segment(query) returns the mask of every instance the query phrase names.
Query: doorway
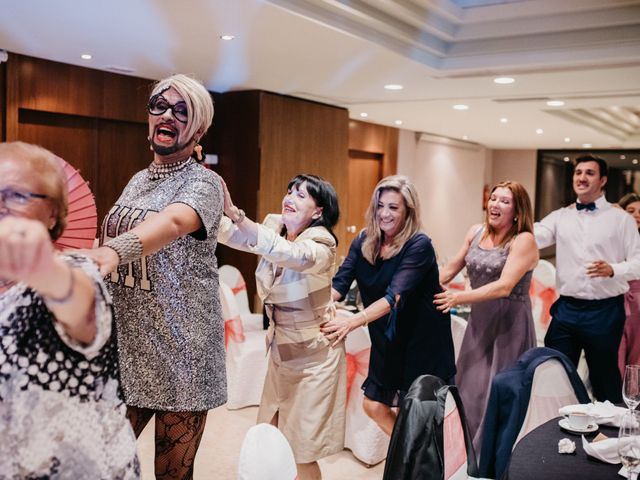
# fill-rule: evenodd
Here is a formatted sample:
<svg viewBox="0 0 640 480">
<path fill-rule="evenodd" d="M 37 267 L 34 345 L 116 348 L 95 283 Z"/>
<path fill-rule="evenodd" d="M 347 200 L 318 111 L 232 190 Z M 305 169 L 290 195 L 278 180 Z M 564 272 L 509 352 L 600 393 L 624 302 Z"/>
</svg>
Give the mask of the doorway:
<svg viewBox="0 0 640 480">
<path fill-rule="evenodd" d="M 383 154 L 367 152 L 358 150 L 349 150 L 349 195 L 347 211 L 345 217 L 347 221 L 347 244 L 350 245 L 357 235 L 365 226 L 365 214 L 370 202 L 371 196 L 375 187 L 382 177 Z"/>
</svg>

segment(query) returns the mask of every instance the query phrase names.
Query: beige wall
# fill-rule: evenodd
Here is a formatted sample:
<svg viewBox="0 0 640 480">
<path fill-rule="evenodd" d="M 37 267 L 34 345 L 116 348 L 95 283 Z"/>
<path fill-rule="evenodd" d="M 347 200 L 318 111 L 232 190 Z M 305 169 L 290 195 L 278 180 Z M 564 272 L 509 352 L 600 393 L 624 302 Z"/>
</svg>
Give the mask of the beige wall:
<svg viewBox="0 0 640 480">
<path fill-rule="evenodd" d="M 498 181 L 509 179 L 522 183 L 531 195 L 531 200 L 535 203 L 536 150 L 491 150 L 479 145 L 465 144 L 461 142 L 449 142 L 444 138 L 441 143 L 437 137 L 429 136 L 429 140 L 420 140 L 420 136 L 411 131 L 401 130 L 398 151 L 398 173 L 409 176 L 415 184 L 419 193 L 422 207 L 422 220 L 425 231 L 432 239 L 440 262 L 445 262 L 457 253 L 470 226 L 483 221 L 484 213 L 482 208 L 483 188 L 485 184 L 492 185 Z"/>
<path fill-rule="evenodd" d="M 493 171 L 491 184 L 493 185 L 501 181 L 510 180 L 516 181 L 522 184 L 528 192 L 533 206 L 535 206 L 536 173 L 537 155 L 537 150 L 493 150 L 492 163 Z"/>
<path fill-rule="evenodd" d="M 490 150 L 480 146 L 469 145 L 470 149 L 453 145 L 417 139 L 413 132 L 401 131 L 399 145 L 398 173 L 408 175 L 416 185 L 419 193 L 422 209 L 422 220 L 425 231 L 432 238 L 439 261 L 444 262 L 451 258 L 459 249 L 467 231 L 472 224 L 480 222 L 483 218 L 482 201 L 483 186 L 491 172 Z"/>
</svg>

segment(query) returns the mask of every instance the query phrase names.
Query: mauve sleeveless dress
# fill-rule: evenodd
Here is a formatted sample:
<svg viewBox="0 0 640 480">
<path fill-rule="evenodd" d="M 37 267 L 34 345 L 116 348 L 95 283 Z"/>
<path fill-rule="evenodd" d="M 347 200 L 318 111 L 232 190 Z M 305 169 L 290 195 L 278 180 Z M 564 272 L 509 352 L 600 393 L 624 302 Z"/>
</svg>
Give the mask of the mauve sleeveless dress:
<svg viewBox="0 0 640 480">
<path fill-rule="evenodd" d="M 471 313 L 458 358 L 456 381 L 465 410 L 469 430 L 473 440 L 475 450 L 479 453 L 481 447 L 482 427 L 492 380 L 495 374 L 514 363 L 522 353 L 536 346 L 536 339 L 530 299 L 528 294 L 533 271 L 529 271 L 517 283 L 508 297 L 476 303 L 472 305 Z M 488 250 L 481 248 L 478 244 L 484 229 L 480 229 L 474 238 L 465 258 L 471 288 L 476 289 L 499 278 L 509 253 L 509 247 L 498 247 Z"/>
</svg>

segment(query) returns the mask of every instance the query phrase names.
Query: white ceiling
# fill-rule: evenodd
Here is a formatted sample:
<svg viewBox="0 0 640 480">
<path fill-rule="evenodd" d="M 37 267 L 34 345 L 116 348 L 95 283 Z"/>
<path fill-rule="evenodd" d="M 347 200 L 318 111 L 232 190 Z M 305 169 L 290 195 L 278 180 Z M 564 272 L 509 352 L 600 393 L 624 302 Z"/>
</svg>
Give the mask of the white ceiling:
<svg viewBox="0 0 640 480">
<path fill-rule="evenodd" d="M 175 72 L 191 73 L 202 79 L 211 91 L 261 89 L 320 101 L 348 108 L 353 119 L 367 112 L 367 121 L 395 126 L 395 120 L 402 120 L 401 128 L 473 141 L 493 148 L 580 148 L 587 142 L 595 148 L 640 149 L 640 0 L 181 0 L 112 0 L 104 2 L 81 0 L 0 0 L 0 47 L 7 51 L 105 70 L 131 69 L 133 75 L 156 79 Z M 492 81 L 496 75 L 512 75 L 516 83 L 500 86 Z M 545 104 L 548 99 L 563 99 L 566 105 L 552 108 Z M 382 87 L 388 83 L 403 84 L 403 91 L 388 91 Z M 468 104 L 466 112 L 451 109 L 454 104 Z M 236 35 L 233 41 L 220 40 L 222 34 Z M 82 53 L 91 53 L 92 60 L 81 60 Z"/>
</svg>

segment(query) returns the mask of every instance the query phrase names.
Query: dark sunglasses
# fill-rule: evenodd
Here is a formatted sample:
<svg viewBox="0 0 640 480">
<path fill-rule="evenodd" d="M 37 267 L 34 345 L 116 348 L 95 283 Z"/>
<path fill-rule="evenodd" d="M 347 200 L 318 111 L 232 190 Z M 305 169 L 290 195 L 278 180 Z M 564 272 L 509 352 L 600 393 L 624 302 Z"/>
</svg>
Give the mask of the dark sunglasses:
<svg viewBox="0 0 640 480">
<path fill-rule="evenodd" d="M 171 110 L 173 115 L 176 120 L 182 123 L 188 123 L 188 113 L 187 104 L 183 101 L 178 102 L 175 104 L 170 104 L 162 94 L 156 94 L 150 98 L 147 107 L 149 114 L 156 116 L 164 114 L 169 109 Z"/>
</svg>

